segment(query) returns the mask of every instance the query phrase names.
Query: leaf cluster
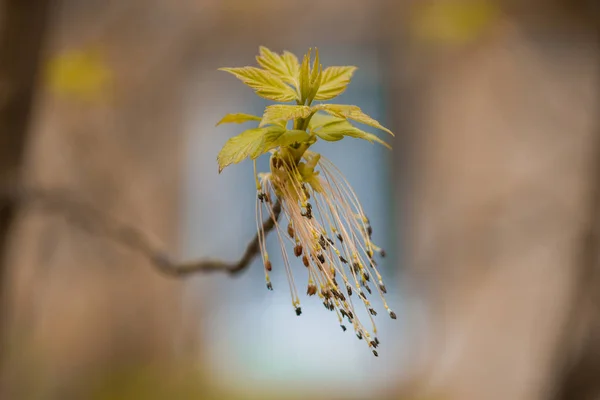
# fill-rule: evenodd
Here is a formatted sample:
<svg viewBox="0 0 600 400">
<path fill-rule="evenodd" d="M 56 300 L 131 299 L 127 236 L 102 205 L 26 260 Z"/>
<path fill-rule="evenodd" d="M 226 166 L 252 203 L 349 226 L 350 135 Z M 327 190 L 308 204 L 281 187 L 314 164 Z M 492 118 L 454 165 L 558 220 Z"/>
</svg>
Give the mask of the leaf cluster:
<svg viewBox="0 0 600 400">
<path fill-rule="evenodd" d="M 227 114 L 216 124 L 258 122 L 258 126 L 244 131 L 227 141 L 217 157 L 220 173 L 226 166 L 243 161 L 247 158 L 254 159 L 274 149 L 290 147 L 306 149 L 319 139 L 333 142 L 348 137 L 358 138 L 389 147 L 386 143 L 374 134 L 366 132 L 355 126 L 351 122 L 358 122 L 384 131 L 393 135 L 391 131 L 353 105 L 313 103 L 315 101 L 331 100 L 344 92 L 357 68 L 353 66 L 331 66 L 324 69 L 320 63 L 318 49 L 312 58 L 311 49 L 305 54 L 301 63 L 295 55 L 287 51 L 278 54 L 264 47 L 260 47 L 259 54 L 256 58 L 259 67 L 221 68 L 220 70 L 230 73 L 254 90 L 258 96 L 278 102 L 291 104 L 276 104 L 267 106 L 262 117 L 241 113 Z"/>
</svg>

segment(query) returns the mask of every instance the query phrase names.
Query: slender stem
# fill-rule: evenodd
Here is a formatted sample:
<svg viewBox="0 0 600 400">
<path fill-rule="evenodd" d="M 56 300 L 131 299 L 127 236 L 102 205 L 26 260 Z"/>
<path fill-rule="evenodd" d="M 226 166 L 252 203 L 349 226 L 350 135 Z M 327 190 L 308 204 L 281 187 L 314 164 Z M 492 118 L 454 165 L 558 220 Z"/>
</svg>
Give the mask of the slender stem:
<svg viewBox="0 0 600 400">
<path fill-rule="evenodd" d="M 58 189 L 41 189 L 25 188 L 14 185 L 0 187 L 0 204 L 18 203 L 23 206 L 38 206 L 48 212 L 52 212 L 62 216 L 72 225 L 97 235 L 106 237 L 118 244 L 123 245 L 144 255 L 159 272 L 171 277 L 183 277 L 195 273 L 219 271 L 236 274 L 248 267 L 260 251 L 258 234 L 251 240 L 241 258 L 234 262 L 228 262 L 221 260 L 194 260 L 183 262 L 174 261 L 165 250 L 153 243 L 145 232 L 134 226 L 123 223 L 114 219 L 90 205 L 76 199 L 74 195 Z M 263 228 L 265 235 L 272 231 L 281 213 L 281 205 L 278 199 L 272 206 L 273 216 L 263 220 Z"/>
</svg>

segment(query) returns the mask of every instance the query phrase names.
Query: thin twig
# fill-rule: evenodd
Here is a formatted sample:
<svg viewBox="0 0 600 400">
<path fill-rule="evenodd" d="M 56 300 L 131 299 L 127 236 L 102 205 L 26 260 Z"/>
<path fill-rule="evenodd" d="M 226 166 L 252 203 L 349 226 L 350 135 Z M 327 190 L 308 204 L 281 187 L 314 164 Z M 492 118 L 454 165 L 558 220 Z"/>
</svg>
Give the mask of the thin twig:
<svg viewBox="0 0 600 400">
<path fill-rule="evenodd" d="M 74 226 L 92 233 L 104 236 L 145 256 L 158 271 L 168 276 L 175 277 L 182 277 L 197 273 L 202 273 L 218 271 L 236 274 L 247 268 L 260 251 L 258 233 L 250 242 L 241 258 L 235 262 L 228 262 L 221 260 L 193 260 L 185 262 L 176 262 L 161 248 L 153 243 L 145 232 L 137 227 L 120 222 L 100 211 L 95 207 L 80 200 L 75 196 L 63 190 L 55 189 L 26 188 L 16 185 L 6 185 L 0 188 L 0 206 L 7 203 L 18 202 L 25 206 L 30 205 L 42 208 L 47 211 L 59 214 Z M 272 206 L 273 215 L 263 221 L 263 228 L 266 236 L 275 226 L 275 221 L 279 218 L 281 211 L 281 205 L 278 199 Z"/>
</svg>

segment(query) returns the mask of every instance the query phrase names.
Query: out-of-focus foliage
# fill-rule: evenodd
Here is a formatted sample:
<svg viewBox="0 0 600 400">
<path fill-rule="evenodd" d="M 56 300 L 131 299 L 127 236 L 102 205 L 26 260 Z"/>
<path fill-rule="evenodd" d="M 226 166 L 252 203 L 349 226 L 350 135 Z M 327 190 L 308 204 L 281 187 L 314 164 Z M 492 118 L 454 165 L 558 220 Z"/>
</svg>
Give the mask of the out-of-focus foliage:
<svg viewBox="0 0 600 400">
<path fill-rule="evenodd" d="M 45 77 L 47 84 L 52 91 L 60 95 L 78 100 L 91 101 L 106 99 L 113 76 L 111 69 L 109 68 L 103 55 L 98 49 L 85 49 L 71 50 L 60 53 L 51 58 L 47 65 Z"/>
<path fill-rule="evenodd" d="M 415 6 L 411 20 L 411 32 L 416 39 L 430 43 L 453 44 L 464 44 L 476 39 L 484 33 L 500 15 L 500 7 L 497 2 L 490 0 L 445 0 L 430 2 L 420 2 Z"/>
</svg>

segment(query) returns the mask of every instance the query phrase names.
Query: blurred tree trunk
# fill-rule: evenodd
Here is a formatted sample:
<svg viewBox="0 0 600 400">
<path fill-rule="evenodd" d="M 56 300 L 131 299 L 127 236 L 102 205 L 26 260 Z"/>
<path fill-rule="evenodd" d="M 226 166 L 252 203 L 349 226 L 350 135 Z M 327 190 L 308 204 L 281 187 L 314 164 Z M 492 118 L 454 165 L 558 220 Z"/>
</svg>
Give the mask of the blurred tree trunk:
<svg viewBox="0 0 600 400">
<path fill-rule="evenodd" d="M 0 0 L 0 178 L 4 182 L 10 179 L 16 179 L 20 172 L 27 135 L 30 127 L 30 118 L 43 43 L 48 18 L 49 2 L 45 0 L 24 1 L 20 0 Z M 5 199 L 0 199 L 0 342 L 0 364 L 4 353 L 3 333 L 6 327 L 6 264 L 5 256 L 10 230 L 17 211 L 17 205 Z"/>
<path fill-rule="evenodd" d="M 176 245 L 182 152 L 182 98 L 188 72 L 188 53 L 198 14 L 190 11 L 191 2 L 172 3 L 166 0 L 119 2 L 81 2 L 74 0 L 62 2 L 52 28 L 49 70 L 27 155 L 25 175 L 27 183 L 36 187 L 63 188 L 115 218 L 141 228 L 171 249 Z M 169 385 L 176 362 L 197 356 L 182 348 L 182 335 L 190 335 L 182 329 L 181 284 L 158 275 L 142 256 L 99 236 L 90 235 L 59 216 L 27 209 L 19 219 L 13 236 L 10 255 L 11 345 L 9 380 L 12 388 L 2 398 L 115 398 L 137 381 L 143 391 L 130 395 L 136 398 L 170 398 L 160 390 Z"/>
<path fill-rule="evenodd" d="M 410 247 L 411 283 L 426 304 L 428 321 L 415 353 L 411 395 L 436 395 L 444 399 L 528 400 L 560 398 L 577 400 L 599 398 L 597 378 L 600 373 L 600 280 L 598 276 L 598 220 L 600 177 L 600 56 L 597 21 L 586 20 L 593 10 L 585 8 L 551 8 L 549 2 L 535 3 L 536 8 L 512 3 L 505 8 L 513 13 L 500 15 L 476 40 L 460 46 L 426 45 L 414 46 L 409 53 L 397 54 L 394 65 L 405 74 L 396 83 L 396 89 L 409 87 L 402 104 L 412 104 L 410 152 Z M 407 55 L 413 67 L 406 68 Z"/>
</svg>

